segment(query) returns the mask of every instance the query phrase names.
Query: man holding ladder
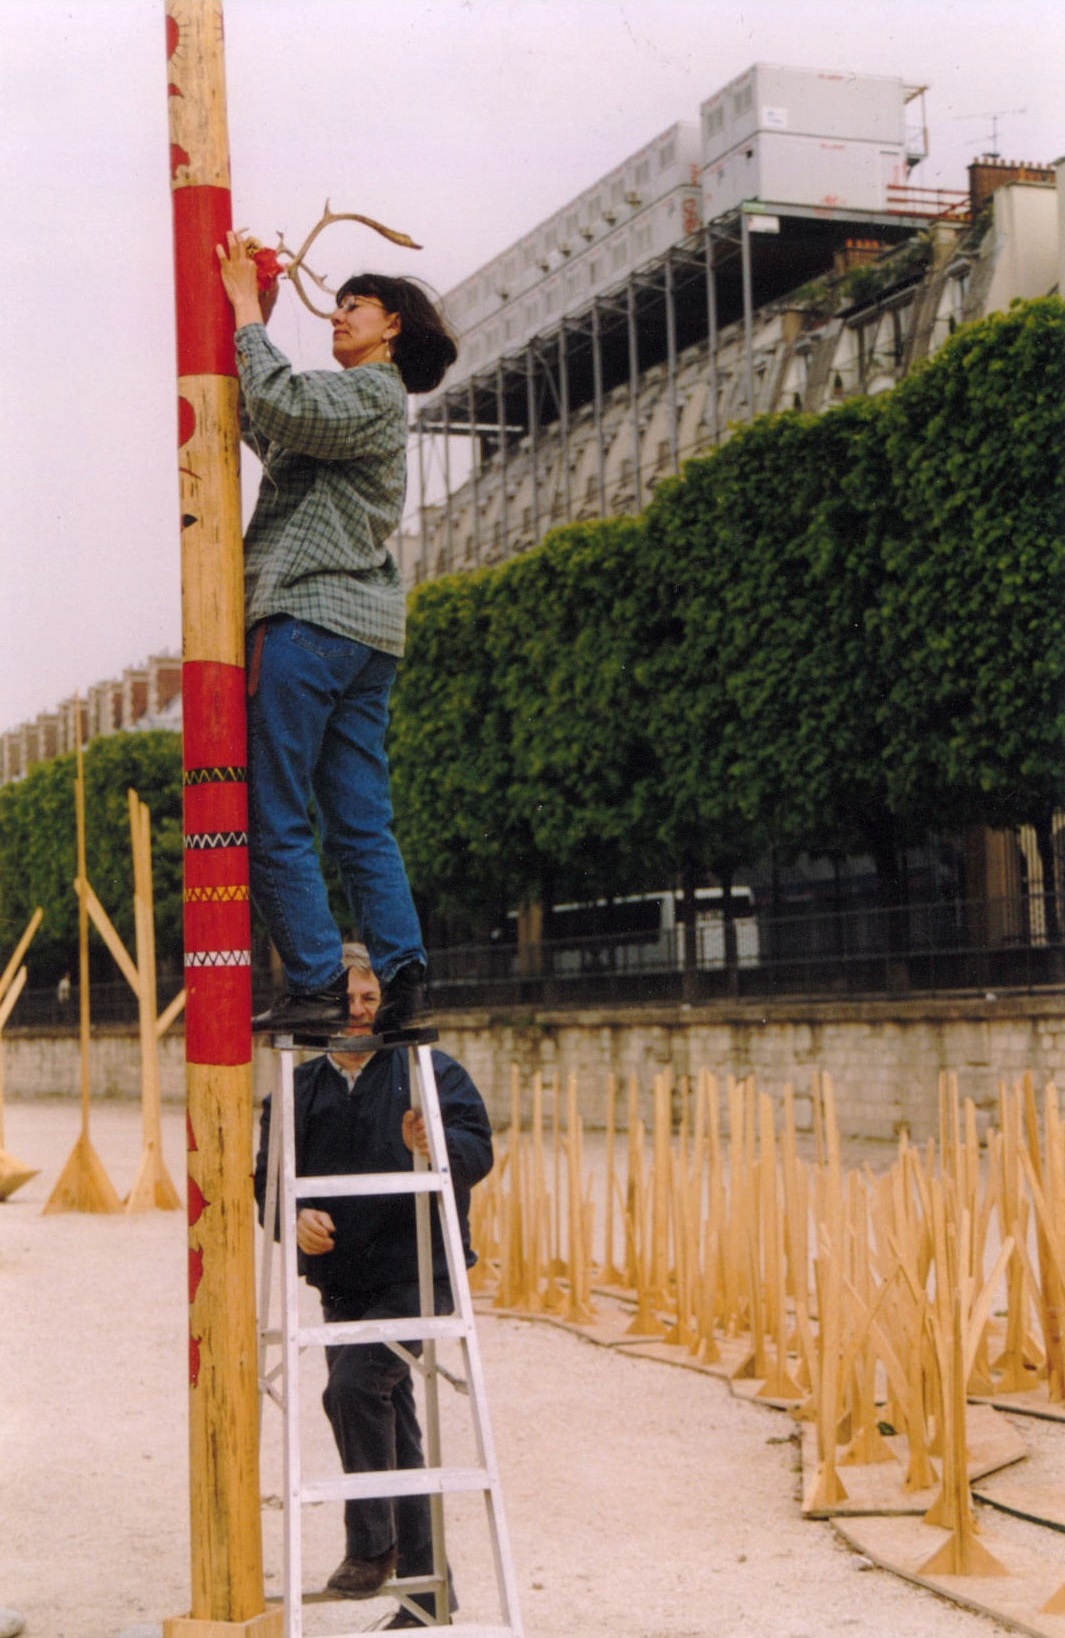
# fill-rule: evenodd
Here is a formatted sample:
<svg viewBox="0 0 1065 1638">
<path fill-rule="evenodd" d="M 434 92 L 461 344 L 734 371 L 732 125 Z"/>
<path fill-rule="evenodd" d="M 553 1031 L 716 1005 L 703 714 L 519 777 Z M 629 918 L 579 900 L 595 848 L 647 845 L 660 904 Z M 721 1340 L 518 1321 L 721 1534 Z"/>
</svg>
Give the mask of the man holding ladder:
<svg viewBox="0 0 1065 1638">
<path fill-rule="evenodd" d="M 388 1050 L 369 1057 L 323 1054 L 295 1071 L 295 1141 L 297 1173 L 316 1176 L 411 1170 L 415 1152 L 428 1155 L 424 1118 L 411 1107 L 408 1054 Z M 410 1195 L 369 1195 L 303 1203 L 295 1221 L 301 1273 L 320 1293 L 326 1323 L 406 1317 L 421 1313 L 414 1201 Z M 345 1473 L 423 1467 L 424 1460 L 410 1365 L 383 1341 L 327 1347 L 328 1379 L 323 1399 Z M 420 1495 L 345 1501 L 346 1552 L 327 1587 L 339 1597 L 362 1599 L 375 1596 L 394 1573 L 403 1579 L 432 1573 L 433 1549 L 429 1496 Z M 475 1261 L 468 1226 L 470 1190 L 492 1167 L 491 1129 L 483 1101 L 465 1069 L 440 1051 L 432 1055 L 467 1268 Z M 349 943 L 342 950 L 348 971 L 350 1036 L 370 1036 L 381 993 L 364 946 Z M 436 1313 L 450 1314 L 454 1307 L 438 1219 L 433 1211 L 432 1256 Z M 271 1100 L 265 1099 L 254 1183 L 261 1221 L 265 1215 Z M 401 1607 L 388 1626 L 418 1626 L 417 1618 Z M 409 1354 L 420 1355 L 420 1342 L 403 1343 Z M 431 1612 L 432 1598 L 413 1599 Z"/>
</svg>

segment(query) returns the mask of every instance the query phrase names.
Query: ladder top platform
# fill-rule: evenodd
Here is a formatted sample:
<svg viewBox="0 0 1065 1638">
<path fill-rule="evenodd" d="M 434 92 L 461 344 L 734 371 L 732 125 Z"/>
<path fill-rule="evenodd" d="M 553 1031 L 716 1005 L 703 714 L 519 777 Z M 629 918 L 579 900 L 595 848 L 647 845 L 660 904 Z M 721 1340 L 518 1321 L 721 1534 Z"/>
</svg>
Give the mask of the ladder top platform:
<svg viewBox="0 0 1065 1638">
<path fill-rule="evenodd" d="M 432 1026 L 391 1032 L 381 1035 L 353 1035 L 313 1034 L 305 1031 L 268 1034 L 265 1038 L 273 1049 L 280 1052 L 315 1050 L 336 1053 L 369 1055 L 376 1052 L 428 1045 L 439 1041 L 439 1031 Z"/>
</svg>

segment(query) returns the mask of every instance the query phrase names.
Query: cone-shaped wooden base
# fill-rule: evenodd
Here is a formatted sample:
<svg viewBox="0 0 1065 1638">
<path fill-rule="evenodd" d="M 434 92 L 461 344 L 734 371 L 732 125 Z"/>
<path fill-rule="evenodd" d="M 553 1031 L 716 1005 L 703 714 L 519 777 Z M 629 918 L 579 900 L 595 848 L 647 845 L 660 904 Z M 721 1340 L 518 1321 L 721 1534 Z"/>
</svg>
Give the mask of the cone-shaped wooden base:
<svg viewBox="0 0 1065 1638">
<path fill-rule="evenodd" d="M 4 1150 L 0 1149 L 0 1200 L 5 1199 L 38 1174 L 39 1169 L 29 1167 Z"/>
<path fill-rule="evenodd" d="M 1065 1615 L 1065 1583 L 1041 1608 L 1040 1613 L 1055 1615 Z"/>
<path fill-rule="evenodd" d="M 65 1211 L 77 1211 L 89 1213 L 122 1212 L 122 1203 L 87 1135 L 83 1132 L 79 1137 L 70 1156 L 43 1209 L 43 1214 Z"/>
<path fill-rule="evenodd" d="M 993 1554 L 976 1539 L 971 1523 L 955 1530 L 936 1552 L 920 1566 L 918 1574 L 928 1576 L 938 1575 L 981 1576 L 1006 1576 L 1011 1573 Z"/>
<path fill-rule="evenodd" d="M 847 1500 L 847 1491 L 834 1465 L 820 1461 L 816 1469 L 810 1486 L 803 1500 L 803 1508 L 806 1512 L 834 1507 L 838 1503 Z"/>
<path fill-rule="evenodd" d="M 128 1213 L 154 1209 L 167 1210 L 179 1209 L 182 1202 L 165 1166 L 162 1156 L 153 1142 L 145 1146 L 134 1183 L 125 1201 L 125 1208 Z"/>
</svg>

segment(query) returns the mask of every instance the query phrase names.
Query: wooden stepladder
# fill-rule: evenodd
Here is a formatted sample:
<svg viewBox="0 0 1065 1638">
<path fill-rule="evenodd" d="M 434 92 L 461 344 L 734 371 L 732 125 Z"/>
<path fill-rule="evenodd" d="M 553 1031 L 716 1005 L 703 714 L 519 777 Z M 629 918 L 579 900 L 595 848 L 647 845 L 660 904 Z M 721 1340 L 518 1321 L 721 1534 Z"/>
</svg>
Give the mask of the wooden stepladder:
<svg viewBox="0 0 1065 1638">
<path fill-rule="evenodd" d="M 472 1302 L 430 1048 L 435 1029 L 408 1030 L 398 1043 L 375 1037 L 344 1037 L 321 1044 L 334 1052 L 369 1054 L 377 1050 L 406 1050 L 410 1056 L 411 1106 L 425 1117 L 429 1160 L 415 1153 L 413 1171 L 299 1177 L 296 1172 L 294 1106 L 294 1054 L 301 1049 L 290 1036 L 273 1036 L 272 1044 L 279 1056 L 279 1083 L 270 1125 L 259 1309 L 259 1378 L 261 1394 L 279 1406 L 283 1417 L 284 1505 L 284 1638 L 304 1638 L 303 1605 L 323 1602 L 323 1593 L 304 1590 L 302 1582 L 302 1508 L 328 1500 L 428 1495 L 432 1522 L 433 1570 L 430 1576 L 390 1580 L 380 1595 L 394 1595 L 411 1615 L 428 1627 L 450 1624 L 444 1504 L 447 1493 L 482 1493 L 494 1560 L 501 1618 L 497 1625 L 462 1625 L 464 1638 L 522 1638 L 515 1580 L 491 1430 Z M 305 1477 L 301 1460 L 299 1373 L 302 1348 L 386 1343 L 420 1376 L 424 1392 L 426 1467 L 330 1476 Z M 407 1193 L 414 1196 L 421 1314 L 404 1318 L 304 1325 L 299 1321 L 296 1222 L 300 1200 Z M 460 1468 L 443 1466 L 439 1396 L 440 1378 L 467 1397 L 478 1466 Z M 435 1196 L 454 1306 L 451 1316 L 435 1314 L 430 1215 L 430 1196 Z M 270 1323 L 272 1224 L 280 1220 L 280 1328 Z M 437 1343 L 454 1338 L 462 1349 L 462 1375 L 437 1363 Z M 412 1601 L 413 1594 L 433 1595 L 434 1617 Z M 420 1340 L 422 1355 L 416 1358 L 404 1344 Z M 330 1638 L 351 1638 L 363 1628 L 353 1627 Z M 269 1358 L 270 1348 L 280 1348 L 280 1360 Z"/>
</svg>

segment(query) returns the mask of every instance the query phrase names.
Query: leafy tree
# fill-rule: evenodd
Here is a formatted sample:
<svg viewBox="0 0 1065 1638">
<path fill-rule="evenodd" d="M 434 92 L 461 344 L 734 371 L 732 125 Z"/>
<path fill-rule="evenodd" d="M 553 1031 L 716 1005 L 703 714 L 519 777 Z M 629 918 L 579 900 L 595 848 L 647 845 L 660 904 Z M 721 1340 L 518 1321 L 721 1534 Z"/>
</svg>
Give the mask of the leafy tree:
<svg viewBox="0 0 1065 1638">
<path fill-rule="evenodd" d="M 787 416 L 764 420 L 731 440 L 720 483 L 732 566 L 723 595 L 728 616 L 723 637 L 728 672 L 745 732 L 733 773 L 746 786 L 749 809 L 776 854 L 869 852 L 875 865 L 882 903 L 899 902 L 901 849 L 916 837 L 909 813 L 892 808 L 880 709 L 887 686 L 876 615 L 883 588 L 882 542 L 894 513 L 884 452 L 883 399 L 853 401 L 820 417 Z"/>
<path fill-rule="evenodd" d="M 895 498 L 895 518 L 884 544 L 886 580 L 877 621 L 890 684 L 881 711 L 892 806 L 931 825 L 1034 825 L 1043 862 L 1049 927 L 1057 930 L 1051 816 L 1062 800 L 1065 734 L 1065 308 L 1058 298 L 1017 305 L 958 332 L 928 365 L 899 385 L 886 407 L 886 448 Z"/>
<path fill-rule="evenodd" d="M 182 934 L 181 738 L 170 731 L 117 734 L 93 741 L 84 752 L 87 867 L 90 883 L 132 954 L 135 943 L 132 864 L 127 791 L 132 786 L 151 811 L 157 954 L 160 967 L 181 966 Z M 72 754 L 33 767 L 24 779 L 0 788 L 0 946 L 11 948 L 38 903 L 45 914 L 28 958 L 35 980 L 47 982 L 77 965 L 77 902 L 72 885 L 76 875 L 75 758 Z M 91 938 L 94 970 L 101 976 L 114 974 L 111 959 L 94 933 Z"/>
<path fill-rule="evenodd" d="M 536 873 L 529 833 L 514 813 L 507 797 L 511 774 L 509 721 L 490 656 L 488 637 L 494 593 L 494 570 L 438 578 L 416 589 L 410 600 L 407 651 L 395 689 L 390 751 L 397 831 L 415 893 L 428 899 L 436 910 L 457 915 L 484 930 L 516 900 Z"/>
<path fill-rule="evenodd" d="M 684 894 L 685 970 L 690 982 L 696 966 L 695 890 L 709 870 L 723 886 L 727 955 L 730 968 L 735 969 L 735 943 L 731 920 L 731 887 L 735 872 L 764 853 L 768 837 L 758 828 L 746 783 L 736 775 L 746 730 L 730 668 L 728 588 L 735 569 L 735 552 L 744 548 L 727 515 L 729 445 L 711 458 L 689 463 L 681 477 L 662 483 L 646 516 L 648 578 L 646 654 L 635 670 L 646 708 L 645 728 L 657 759 L 656 771 L 641 783 L 637 806 L 645 822 L 653 822 L 666 862 L 681 881 Z"/>
<path fill-rule="evenodd" d="M 642 527 L 637 519 L 619 518 L 569 526 L 550 533 L 539 547 L 503 565 L 495 576 L 488 639 L 496 686 L 510 728 L 508 805 L 530 836 L 544 879 L 544 897 L 587 898 L 626 891 L 647 882 L 649 859 L 633 796 L 653 765 L 633 671 L 645 650 Z"/>
</svg>

